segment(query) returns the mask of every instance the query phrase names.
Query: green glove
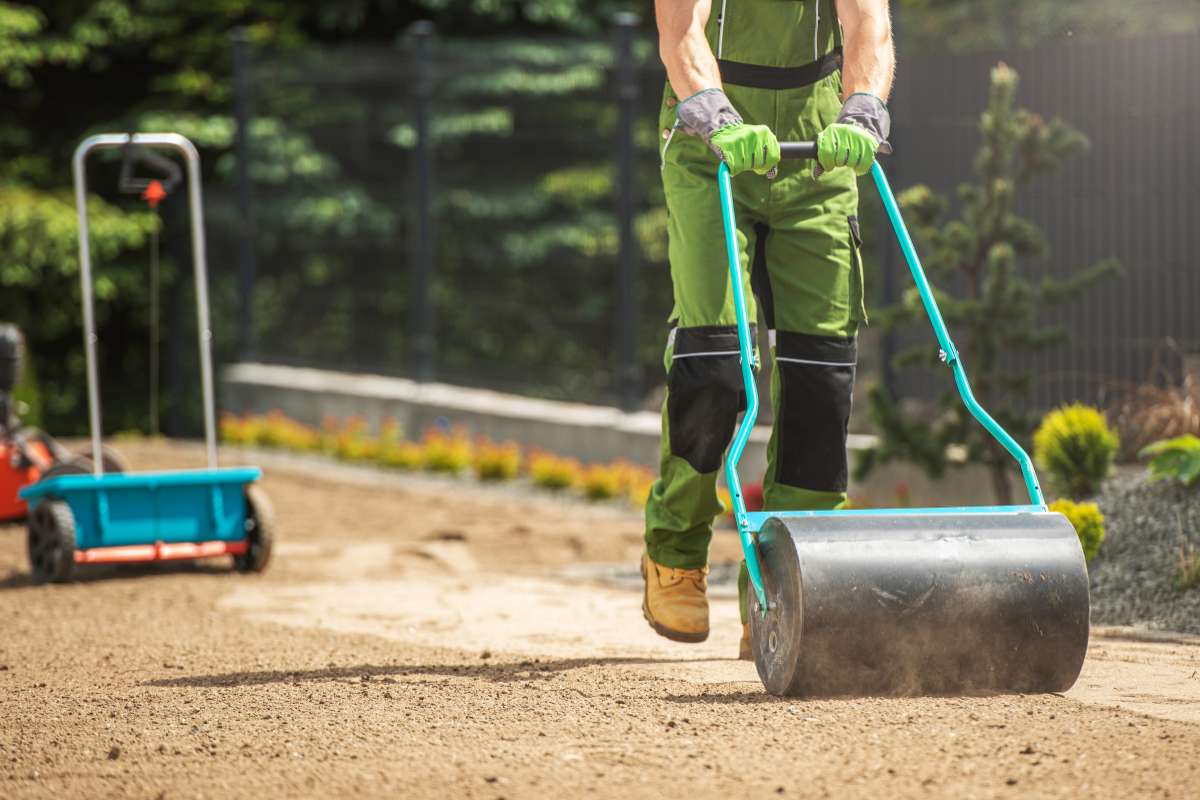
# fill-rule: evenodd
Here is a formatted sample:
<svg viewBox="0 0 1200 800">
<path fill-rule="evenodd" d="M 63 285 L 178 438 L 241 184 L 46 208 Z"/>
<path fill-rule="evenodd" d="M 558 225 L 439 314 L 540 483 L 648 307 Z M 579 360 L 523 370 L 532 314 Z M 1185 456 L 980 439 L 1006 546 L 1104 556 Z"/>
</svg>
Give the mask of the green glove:
<svg viewBox="0 0 1200 800">
<path fill-rule="evenodd" d="M 893 150 L 886 140 L 890 129 L 890 116 L 882 100 L 869 94 L 855 93 L 847 99 L 837 120 L 817 134 L 817 155 L 818 167 L 816 174 L 838 167 L 850 166 L 859 177 L 869 172 L 875 160 L 876 153 L 890 154 Z"/>
<path fill-rule="evenodd" d="M 717 131 L 709 140 L 709 145 L 726 164 L 732 176 L 751 169 L 762 176 L 768 173 L 780 162 L 780 146 L 776 137 L 766 125 L 749 125 L 742 123 L 728 126 Z"/>
<path fill-rule="evenodd" d="M 823 170 L 829 170 L 839 167 L 850 166 L 858 176 L 865 175 L 869 171 L 875 159 L 875 154 L 879 143 L 871 133 L 855 124 L 835 122 L 817 134 L 817 160 Z"/>
<path fill-rule="evenodd" d="M 686 133 L 701 137 L 720 159 L 724 161 L 733 175 L 749 170 L 766 175 L 777 165 L 780 159 L 780 149 L 776 137 L 766 126 L 745 124 L 722 90 L 711 88 L 696 93 L 679 104 L 677 108 L 677 125 Z"/>
</svg>

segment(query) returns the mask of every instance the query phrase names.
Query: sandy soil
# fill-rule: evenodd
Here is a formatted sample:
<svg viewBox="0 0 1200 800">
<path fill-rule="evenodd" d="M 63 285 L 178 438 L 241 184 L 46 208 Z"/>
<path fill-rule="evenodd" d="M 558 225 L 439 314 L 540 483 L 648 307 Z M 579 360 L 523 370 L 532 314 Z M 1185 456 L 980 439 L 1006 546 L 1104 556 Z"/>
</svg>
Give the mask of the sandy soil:
<svg viewBox="0 0 1200 800">
<path fill-rule="evenodd" d="M 1186 637 L 1150 639 L 1128 631 L 1097 630 L 1081 681 L 1065 696 L 788 701 L 763 695 L 752 665 L 732 659 L 740 631 L 732 598 L 713 600 L 714 634 L 704 645 L 676 645 L 655 637 L 641 619 L 637 592 L 569 576 L 572 564 L 633 561 L 640 551 L 640 520 L 625 511 L 446 482 L 339 468 L 318 480 L 310 465 L 272 457 L 265 481 L 285 536 L 269 573 L 247 578 L 222 565 L 97 570 L 71 586 L 29 586 L 21 527 L 0 527 L 0 797 L 111 797 L 366 796 L 518 798 L 557 796 L 822 797 L 1194 797 L 1200 795 L 1200 642 Z M 199 451 L 190 445 L 123 445 L 132 463 L 144 468 L 196 463 Z M 733 559 L 737 543 L 723 535 L 713 558 Z"/>
</svg>

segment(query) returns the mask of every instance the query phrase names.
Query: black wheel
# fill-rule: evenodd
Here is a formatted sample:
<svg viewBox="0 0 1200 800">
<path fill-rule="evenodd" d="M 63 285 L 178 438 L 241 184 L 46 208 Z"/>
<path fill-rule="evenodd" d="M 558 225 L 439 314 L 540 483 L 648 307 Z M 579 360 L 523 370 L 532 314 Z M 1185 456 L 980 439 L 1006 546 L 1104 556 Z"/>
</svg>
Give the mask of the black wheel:
<svg viewBox="0 0 1200 800">
<path fill-rule="evenodd" d="M 128 472 L 127 462 L 114 450 L 102 444 L 101 455 L 103 469 L 106 474 L 116 474 Z M 84 464 L 88 472 L 91 472 L 92 461 L 90 448 L 67 458 L 68 462 L 80 463 Z"/>
<path fill-rule="evenodd" d="M 64 475 L 74 475 L 91 474 L 92 471 L 90 462 L 83 459 L 74 459 L 69 461 L 60 461 L 53 464 L 44 472 L 40 476 L 39 480 L 46 480 Z"/>
<path fill-rule="evenodd" d="M 74 519 L 69 507 L 64 501 L 53 499 L 46 499 L 39 503 L 30 514 L 27 525 L 28 535 L 27 539 L 32 578 L 35 583 L 66 582 L 72 578 L 76 543 Z"/>
<path fill-rule="evenodd" d="M 274 542 L 276 525 L 272 506 L 266 494 L 259 486 L 252 484 L 245 488 L 246 510 L 246 534 L 249 548 L 242 554 L 234 555 L 234 565 L 237 570 L 243 572 L 262 572 L 269 562 Z"/>
</svg>

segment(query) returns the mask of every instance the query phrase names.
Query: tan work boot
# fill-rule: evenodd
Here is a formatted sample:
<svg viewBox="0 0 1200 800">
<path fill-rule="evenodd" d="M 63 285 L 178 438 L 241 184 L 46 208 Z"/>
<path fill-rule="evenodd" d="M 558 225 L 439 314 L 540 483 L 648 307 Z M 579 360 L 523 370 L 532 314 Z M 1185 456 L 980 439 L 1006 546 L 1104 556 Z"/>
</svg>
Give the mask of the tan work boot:
<svg viewBox="0 0 1200 800">
<path fill-rule="evenodd" d="M 738 660 L 754 660 L 754 655 L 752 649 L 750 634 L 749 624 L 744 623 L 742 637 L 739 644 L 739 649 Z"/>
<path fill-rule="evenodd" d="M 709 633 L 709 611 L 706 596 L 708 566 L 698 569 L 680 569 L 661 566 L 644 553 L 641 568 L 645 584 L 643 604 L 644 617 L 658 634 L 673 641 L 692 643 L 705 641 Z"/>
</svg>

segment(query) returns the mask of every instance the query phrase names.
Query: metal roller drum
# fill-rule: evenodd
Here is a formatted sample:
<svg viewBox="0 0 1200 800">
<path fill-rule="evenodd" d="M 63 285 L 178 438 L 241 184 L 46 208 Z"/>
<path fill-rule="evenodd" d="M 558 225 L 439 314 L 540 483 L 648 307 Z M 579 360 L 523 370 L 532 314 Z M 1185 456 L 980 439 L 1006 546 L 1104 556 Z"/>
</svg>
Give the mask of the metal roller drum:
<svg viewBox="0 0 1200 800">
<path fill-rule="evenodd" d="M 758 533 L 757 548 L 770 608 L 764 616 L 751 595 L 751 634 L 758 673 L 770 694 L 800 696 L 1025 693 L 1064 691 L 1075 683 L 1087 651 L 1089 628 L 1088 571 L 1075 531 L 1065 516 L 1049 512 L 968 511 L 949 513 L 926 510 L 913 513 L 872 514 L 865 512 L 770 517 Z"/>
</svg>

